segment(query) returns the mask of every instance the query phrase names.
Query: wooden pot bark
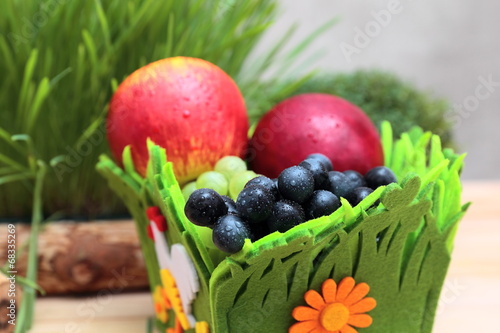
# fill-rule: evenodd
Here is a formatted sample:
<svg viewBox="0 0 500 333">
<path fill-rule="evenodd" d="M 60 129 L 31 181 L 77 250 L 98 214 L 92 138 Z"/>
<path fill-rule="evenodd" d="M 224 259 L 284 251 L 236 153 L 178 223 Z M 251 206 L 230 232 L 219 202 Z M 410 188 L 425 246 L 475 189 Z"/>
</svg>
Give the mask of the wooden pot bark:
<svg viewBox="0 0 500 333">
<path fill-rule="evenodd" d="M 133 221 L 107 221 L 75 223 L 71 222 L 56 222 L 45 225 L 39 235 L 38 258 L 38 284 L 48 294 L 61 294 L 105 291 L 106 289 L 119 290 L 145 289 L 148 285 L 147 273 Z M 16 269 L 19 274 L 24 276 L 26 271 L 27 250 L 25 246 L 29 238 L 30 229 L 29 225 L 16 224 L 17 256 Z M 0 224 L 0 266 L 7 260 L 7 236 L 7 224 Z"/>
</svg>

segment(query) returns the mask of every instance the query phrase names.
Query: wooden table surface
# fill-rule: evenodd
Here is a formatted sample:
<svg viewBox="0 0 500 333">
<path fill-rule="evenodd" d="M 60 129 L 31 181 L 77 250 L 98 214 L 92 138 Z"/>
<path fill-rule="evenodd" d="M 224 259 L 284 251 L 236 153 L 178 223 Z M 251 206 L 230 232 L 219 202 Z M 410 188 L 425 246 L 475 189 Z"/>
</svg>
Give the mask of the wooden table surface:
<svg viewBox="0 0 500 333">
<path fill-rule="evenodd" d="M 475 333 L 490 332 L 499 332 L 497 320 L 500 314 L 500 182 L 465 182 L 464 187 L 463 202 L 474 201 L 461 224 L 456 240 L 452 263 L 446 281 L 440 302 L 434 332 L 443 333 L 471 332 Z M 34 328 L 31 333 L 136 333 L 145 332 L 147 318 L 154 314 L 149 294 L 145 292 L 121 293 L 117 289 L 102 290 L 101 295 L 81 297 L 54 297 L 40 298 L 37 302 Z"/>
</svg>

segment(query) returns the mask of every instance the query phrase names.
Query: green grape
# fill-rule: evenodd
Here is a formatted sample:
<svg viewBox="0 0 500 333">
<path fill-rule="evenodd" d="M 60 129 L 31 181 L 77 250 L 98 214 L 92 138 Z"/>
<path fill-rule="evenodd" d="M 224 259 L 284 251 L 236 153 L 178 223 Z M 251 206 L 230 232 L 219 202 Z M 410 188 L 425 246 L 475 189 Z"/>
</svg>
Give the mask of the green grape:
<svg viewBox="0 0 500 333">
<path fill-rule="evenodd" d="M 236 200 L 240 192 L 241 192 L 248 181 L 258 176 L 254 171 L 248 170 L 234 175 L 231 179 L 229 183 L 229 191 L 230 195 L 233 200 Z"/>
<path fill-rule="evenodd" d="M 217 248 L 214 244 L 212 238 L 212 229 L 211 229 L 207 227 L 200 227 L 196 226 L 197 231 L 203 243 L 207 248 L 212 249 L 217 249 Z"/>
<path fill-rule="evenodd" d="M 236 174 L 246 171 L 247 169 L 246 163 L 240 158 L 236 156 L 225 156 L 216 163 L 214 170 L 221 173 L 225 175 L 228 181 Z"/>
<path fill-rule="evenodd" d="M 209 188 L 214 190 L 221 195 L 228 195 L 228 182 L 226 178 L 222 173 L 214 171 L 207 171 L 200 175 L 196 181 L 196 185 L 198 189 L 205 188 Z"/>
<path fill-rule="evenodd" d="M 186 201 L 187 201 L 192 193 L 197 189 L 195 180 L 183 186 L 182 193 Z"/>
</svg>

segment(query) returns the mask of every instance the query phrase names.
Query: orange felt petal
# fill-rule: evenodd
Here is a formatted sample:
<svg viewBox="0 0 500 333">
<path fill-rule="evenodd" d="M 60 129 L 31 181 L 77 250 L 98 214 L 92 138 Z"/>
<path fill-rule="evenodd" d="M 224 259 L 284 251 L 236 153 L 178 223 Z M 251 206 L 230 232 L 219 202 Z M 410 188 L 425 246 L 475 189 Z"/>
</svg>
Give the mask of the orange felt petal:
<svg viewBox="0 0 500 333">
<path fill-rule="evenodd" d="M 354 288 L 344 301 L 343 303 L 347 306 L 351 305 L 359 301 L 369 293 L 370 287 L 365 283 L 359 283 L 359 284 L 354 287 Z"/>
<path fill-rule="evenodd" d="M 353 326 L 362 328 L 369 327 L 372 323 L 372 317 L 366 314 L 356 314 L 350 316 L 348 322 L 348 324 L 353 325 Z"/>
<path fill-rule="evenodd" d="M 325 303 L 322 297 L 319 293 L 314 290 L 310 290 L 305 293 L 304 298 L 307 304 L 316 309 L 321 310 L 325 307 Z"/>
<path fill-rule="evenodd" d="M 315 328 L 320 324 L 316 321 L 310 320 L 312 321 L 306 321 L 298 322 L 292 325 L 289 329 L 289 333 L 308 333 Z"/>
<path fill-rule="evenodd" d="M 308 333 L 330 333 L 333 331 L 328 331 L 322 327 L 320 326 L 317 327 Z M 339 331 L 335 331 L 333 332 L 337 332 Z"/>
<path fill-rule="evenodd" d="M 315 309 L 309 307 L 303 306 L 298 306 L 293 310 L 292 314 L 293 318 L 299 321 L 316 320 L 318 320 L 319 315 L 319 311 Z"/>
<path fill-rule="evenodd" d="M 323 282 L 322 286 L 322 290 L 324 301 L 328 304 L 333 303 L 335 300 L 337 290 L 337 286 L 336 282 L 332 279 L 328 279 Z"/>
<path fill-rule="evenodd" d="M 351 314 L 357 314 L 364 313 L 370 311 L 375 308 L 377 303 L 375 299 L 370 297 L 367 297 L 349 307 L 349 310 Z"/>
<path fill-rule="evenodd" d="M 353 289 L 355 285 L 355 280 L 351 277 L 345 277 L 339 284 L 337 290 L 336 301 L 344 303 L 343 302 L 351 292 Z"/>
<path fill-rule="evenodd" d="M 183 333 L 183 328 L 181 322 L 177 319 L 176 318 L 175 327 L 175 331 L 173 332 L 178 333 Z"/>
<path fill-rule="evenodd" d="M 358 333 L 358 331 L 352 327 L 348 325 L 346 325 L 340 329 L 340 333 Z"/>
</svg>

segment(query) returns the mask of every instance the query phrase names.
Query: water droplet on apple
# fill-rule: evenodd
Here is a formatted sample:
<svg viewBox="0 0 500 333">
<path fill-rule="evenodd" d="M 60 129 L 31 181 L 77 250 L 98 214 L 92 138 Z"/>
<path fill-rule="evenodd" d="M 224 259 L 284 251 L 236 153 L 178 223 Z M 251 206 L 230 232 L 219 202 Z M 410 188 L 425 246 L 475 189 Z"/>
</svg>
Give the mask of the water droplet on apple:
<svg viewBox="0 0 500 333">
<path fill-rule="evenodd" d="M 189 118 L 191 114 L 189 110 L 184 110 L 183 113 L 183 118 Z"/>
</svg>

